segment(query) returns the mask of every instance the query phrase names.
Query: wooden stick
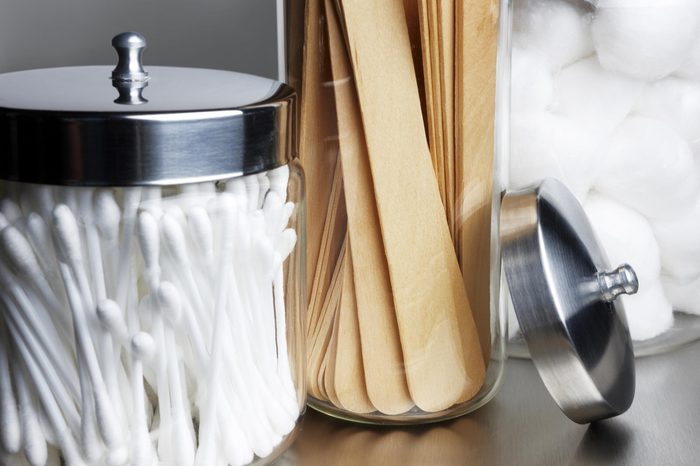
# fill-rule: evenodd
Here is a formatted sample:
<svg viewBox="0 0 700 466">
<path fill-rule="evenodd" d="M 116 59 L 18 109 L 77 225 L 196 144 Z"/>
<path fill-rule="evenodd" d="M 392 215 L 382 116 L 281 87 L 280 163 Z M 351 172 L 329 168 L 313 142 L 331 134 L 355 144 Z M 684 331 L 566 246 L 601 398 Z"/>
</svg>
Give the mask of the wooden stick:
<svg viewBox="0 0 700 466">
<path fill-rule="evenodd" d="M 491 229 L 493 186 L 493 164 L 496 76 L 496 59 L 498 43 L 499 0 L 475 0 L 467 2 L 457 2 L 456 124 L 457 196 L 458 215 L 457 230 L 457 243 L 465 285 L 472 308 L 485 361 L 489 359 L 491 342 L 490 333 L 490 271 Z"/>
<path fill-rule="evenodd" d="M 484 367 L 482 354 L 441 202 L 423 129 L 420 106 L 402 0 L 391 0 L 370 3 L 360 0 L 340 0 L 358 93 L 385 252 L 388 263 L 409 391 L 417 406 L 428 413 L 449 408 L 467 393 L 475 394 L 483 383 Z"/>
<path fill-rule="evenodd" d="M 337 131 L 335 120 L 332 90 L 323 84 L 331 80 L 328 61 L 329 57 L 325 48 L 323 0 L 307 0 L 307 6 L 303 82 L 300 127 L 300 158 L 305 170 L 308 227 L 307 256 L 308 270 L 313 271 L 318 267 L 318 260 L 325 260 L 319 249 L 326 216 L 329 209 L 328 204 L 333 179 L 327 175 L 333 172 L 337 157 Z M 314 283 L 309 280 L 307 293 L 310 295 Z"/>
<path fill-rule="evenodd" d="M 335 88 L 343 176 L 348 218 L 348 232 L 352 246 L 351 250 L 354 275 L 354 288 L 357 299 L 357 312 L 361 340 L 355 343 L 362 348 L 367 393 L 372 404 L 380 411 L 387 414 L 397 414 L 405 412 L 413 406 L 409 393 L 403 367 L 403 359 L 394 305 L 388 265 L 386 260 L 364 134 L 352 72 L 338 21 L 330 1 L 327 0 L 329 37 Z"/>
<path fill-rule="evenodd" d="M 360 342 L 360 335 L 355 287 L 354 270 L 352 254 L 346 257 L 347 262 L 344 277 L 343 293 L 339 310 L 337 329 L 337 338 L 335 356 L 334 384 L 337 397 L 341 407 L 354 413 L 367 413 L 376 411 L 369 398 L 365 382 L 362 349 Z"/>
</svg>

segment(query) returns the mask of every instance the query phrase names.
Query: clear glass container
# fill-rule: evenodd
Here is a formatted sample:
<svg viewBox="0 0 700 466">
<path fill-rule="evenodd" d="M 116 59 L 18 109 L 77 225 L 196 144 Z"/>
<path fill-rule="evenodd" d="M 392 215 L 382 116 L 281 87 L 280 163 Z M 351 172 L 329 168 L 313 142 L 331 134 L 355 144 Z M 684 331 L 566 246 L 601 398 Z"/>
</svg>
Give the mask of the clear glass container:
<svg viewBox="0 0 700 466">
<path fill-rule="evenodd" d="M 460 131 L 464 142 L 454 159 L 463 166 L 464 181 L 453 180 L 449 209 L 430 161 L 436 143 L 427 136 L 431 122 L 419 100 L 425 93 L 423 76 L 408 80 L 407 92 L 382 69 L 406 76 L 421 68 L 419 18 L 406 9 L 404 20 L 394 10 L 377 12 L 396 23 L 364 32 L 372 38 L 381 30 L 394 31 L 403 62 L 397 67 L 378 64 L 375 70 L 385 80 L 374 96 L 382 101 L 382 90 L 396 97 L 394 105 L 404 106 L 403 97 L 411 102 L 410 116 L 383 101 L 377 105 L 387 109 L 384 116 L 372 106 L 371 92 L 362 86 L 375 76 L 370 72 L 357 79 L 364 54 L 347 48 L 361 26 L 348 26 L 348 18 L 356 13 L 350 2 L 342 9 L 333 1 L 287 2 L 287 66 L 290 82 L 298 83 L 301 161 L 306 173 L 308 204 L 307 294 L 309 305 L 306 323 L 309 406 L 331 416 L 362 423 L 387 424 L 412 424 L 434 422 L 457 417 L 481 407 L 495 396 L 502 379 L 506 354 L 506 294 L 501 282 L 498 224 L 500 200 L 507 174 L 509 131 L 510 1 L 482 2 L 464 17 L 477 18 L 454 33 L 473 48 L 457 46 L 467 71 L 479 64 L 484 72 L 471 74 L 453 69 L 465 82 L 482 85 L 464 101 L 473 103 L 457 109 L 465 119 L 455 118 L 451 131 Z M 383 120 L 400 120 L 396 134 L 377 134 L 377 128 L 388 128 Z M 480 177 L 468 175 L 471 154 L 481 161 Z M 392 57 L 388 39 L 375 48 Z M 392 165 L 382 168 L 379 153 L 392 157 Z M 400 140 L 420 133 L 414 146 Z M 303 56 L 291 45 L 304 43 Z M 405 147 L 405 163 L 396 157 Z M 402 148 L 393 148 L 383 136 Z M 473 24 L 482 24 L 481 34 Z"/>
<path fill-rule="evenodd" d="M 636 356 L 649 355 L 671 350 L 700 337 L 700 220 L 700 162 L 697 143 L 700 124 L 700 43 L 696 29 L 700 16 L 696 1 L 679 1 L 669 5 L 640 2 L 558 0 L 549 2 L 530 1 L 514 2 L 513 52 L 512 149 L 508 188 L 517 189 L 537 182 L 544 177 L 557 177 L 575 194 L 584 207 L 612 263 L 627 262 L 637 270 L 641 287 L 637 295 L 623 297 Z M 529 355 L 515 320 L 511 318 L 510 353 L 517 356 Z"/>
<path fill-rule="evenodd" d="M 144 70 L 138 61 L 145 42 L 138 33 L 118 35 L 113 42 L 122 60 L 108 80 L 111 67 L 58 68 L 0 75 L 0 266 L 0 464 L 132 465 L 137 466 L 169 465 L 258 464 L 272 461 L 292 442 L 306 406 L 303 324 L 306 295 L 304 178 L 294 144 L 294 94 L 290 87 L 275 81 L 236 73 L 154 66 Z M 183 82 L 200 91 L 182 95 Z"/>
</svg>

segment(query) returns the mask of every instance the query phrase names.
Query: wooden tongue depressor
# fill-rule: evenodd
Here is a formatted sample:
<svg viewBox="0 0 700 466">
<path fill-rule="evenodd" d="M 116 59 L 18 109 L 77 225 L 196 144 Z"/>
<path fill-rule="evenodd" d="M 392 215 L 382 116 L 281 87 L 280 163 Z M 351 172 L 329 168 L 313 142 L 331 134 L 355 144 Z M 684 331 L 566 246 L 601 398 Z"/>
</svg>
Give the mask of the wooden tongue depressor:
<svg viewBox="0 0 700 466">
<path fill-rule="evenodd" d="M 334 78 L 342 169 L 348 219 L 348 234 L 352 244 L 351 251 L 360 339 L 355 342 L 362 350 L 364 377 L 356 376 L 358 380 L 365 380 L 367 393 L 373 406 L 385 414 L 400 414 L 410 409 L 414 404 L 409 395 L 403 364 L 403 359 L 397 324 L 387 261 L 384 251 L 367 150 L 352 72 L 337 16 L 330 0 L 326 0 L 332 70 Z"/>
<path fill-rule="evenodd" d="M 340 296 L 342 292 L 342 278 L 344 262 L 344 256 L 345 242 L 343 242 L 340 256 L 335 265 L 331 282 L 322 307 L 319 319 L 308 339 L 312 343 L 307 359 L 309 389 L 312 395 L 321 399 L 327 399 L 323 385 L 323 364 L 328 348 L 330 341 L 334 319 L 334 315 L 340 301 Z"/>
<path fill-rule="evenodd" d="M 444 139 L 443 143 L 444 157 L 444 175 L 446 196 L 445 201 L 445 207 L 451 235 L 455 239 L 455 206 L 454 159 L 455 155 L 454 128 L 454 88 L 455 84 L 454 75 L 454 59 L 455 43 L 454 26 L 455 2 L 451 0 L 438 0 L 437 5 L 437 15 L 439 24 L 438 41 L 438 53 L 440 65 L 439 76 L 442 92 L 442 106 L 441 111 Z"/>
<path fill-rule="evenodd" d="M 420 111 L 420 106 L 402 0 L 390 0 L 369 3 L 364 0 L 339 0 L 341 7 L 357 86 L 384 246 L 388 264 L 409 391 L 416 405 L 426 412 L 442 411 L 469 394 L 476 394 L 484 379 L 484 361 L 431 164 Z"/>
<path fill-rule="evenodd" d="M 305 171 L 308 227 L 307 256 L 307 269 L 312 272 L 319 266 L 318 262 L 325 260 L 319 249 L 326 216 L 329 209 L 328 202 L 331 190 L 332 180 L 327 174 L 332 173 L 337 157 L 337 143 L 332 89 L 323 84 L 331 79 L 328 64 L 329 57 L 325 45 L 323 13 L 324 15 L 323 0 L 307 0 L 305 46 L 303 72 L 304 76 L 300 114 L 300 159 Z M 309 279 L 307 297 L 315 283 Z"/>
<path fill-rule="evenodd" d="M 348 270 L 349 254 L 347 244 L 343 260 L 344 264 L 342 276 L 339 278 L 341 291 L 338 301 L 337 306 L 333 311 L 333 320 L 330 339 L 324 359 L 325 371 L 323 379 L 326 394 L 329 401 L 336 406 L 341 406 L 340 402 L 338 398 L 334 382 L 336 367 L 336 358 L 338 339 L 338 331 L 339 317 L 345 294 L 346 277 L 349 275 Z"/>
<path fill-rule="evenodd" d="M 464 281 L 472 308 L 485 361 L 489 359 L 491 342 L 490 331 L 490 246 L 493 185 L 493 168 L 496 74 L 496 64 L 499 24 L 499 0 L 478 0 L 466 2 L 457 1 L 456 102 L 457 219 L 457 248 L 464 276 Z"/>
<path fill-rule="evenodd" d="M 347 225 L 347 220 L 341 166 L 339 162 L 335 164 L 332 187 L 328 204 L 328 209 L 322 234 L 319 261 L 314 273 L 312 291 L 309 302 L 309 311 L 307 317 L 307 334 L 312 335 L 321 320 L 319 317 L 323 309 L 325 298 L 329 290 L 336 262 L 339 260 L 342 246 L 345 240 Z"/>
<path fill-rule="evenodd" d="M 346 258 L 343 292 L 337 318 L 335 359 L 333 384 L 339 404 L 342 408 L 354 413 L 369 413 L 377 410 L 370 401 L 367 391 L 362 356 L 362 348 L 360 344 L 360 337 L 353 265 L 352 252 Z M 350 243 L 347 248 L 352 249 Z"/>
</svg>

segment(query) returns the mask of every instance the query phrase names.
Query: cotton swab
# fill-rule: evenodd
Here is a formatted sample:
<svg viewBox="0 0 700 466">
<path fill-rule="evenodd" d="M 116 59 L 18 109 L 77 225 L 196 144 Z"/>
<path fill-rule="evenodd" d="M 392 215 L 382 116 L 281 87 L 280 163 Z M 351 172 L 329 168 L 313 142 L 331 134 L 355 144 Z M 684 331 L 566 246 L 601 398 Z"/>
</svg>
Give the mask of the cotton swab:
<svg viewBox="0 0 700 466">
<path fill-rule="evenodd" d="M 0 203 L 0 210 L 10 224 L 14 224 L 17 221 L 23 218 L 22 212 L 18 204 L 9 198 L 4 198 Z"/>
<path fill-rule="evenodd" d="M 18 395 L 18 404 L 21 415 L 22 438 L 24 455 L 31 466 L 45 466 L 48 460 L 48 451 L 47 442 L 44 436 L 30 391 L 22 369 L 19 364 L 13 364 L 13 373 Z"/>
<path fill-rule="evenodd" d="M 84 362 L 95 399 L 95 412 L 100 433 L 110 451 L 107 459 L 109 466 L 122 466 L 128 459 L 128 451 L 124 444 L 120 430 L 115 421 L 116 419 L 112 404 L 101 374 L 98 360 L 91 340 L 87 320 L 82 305 L 77 285 L 72 276 L 70 268 L 67 264 L 60 263 L 59 267 L 73 315 L 76 342 L 79 353 Z M 59 242 L 66 239 L 59 236 L 66 230 L 58 229 L 57 234 Z"/>
<path fill-rule="evenodd" d="M 44 382 L 52 393 L 52 397 L 62 413 L 62 417 L 65 416 L 64 420 L 73 431 L 78 431 L 80 423 L 78 412 L 74 403 L 78 398 L 77 393 L 71 394 L 70 387 L 63 384 L 54 366 L 23 319 L 17 305 L 7 295 L 0 295 L 6 312 L 5 317 L 10 333 L 19 348 L 21 342 L 23 351 L 22 355 L 25 359 L 29 357 L 33 358 L 34 363 L 41 372 Z"/>
<path fill-rule="evenodd" d="M 151 308 L 152 328 L 156 345 L 156 359 L 157 392 L 160 417 L 159 439 L 157 452 L 162 461 L 171 461 L 176 458 L 172 451 L 172 425 L 171 404 L 168 371 L 168 359 L 176 356 L 169 355 L 165 342 L 165 332 L 157 294 L 160 283 L 160 277 L 161 271 L 159 263 L 160 247 L 159 229 L 156 220 L 151 212 L 145 210 L 139 213 L 137 230 L 140 249 L 144 264 L 144 273 L 149 292 L 147 296 L 149 307 Z"/>
<path fill-rule="evenodd" d="M 17 407 L 17 401 L 12 384 L 11 368 L 8 355 L 9 351 L 9 341 L 5 335 L 4 326 L 0 318 L 0 445 L 4 451 L 10 454 L 16 454 L 21 450 L 22 442 L 22 435 Z"/>
<path fill-rule="evenodd" d="M 99 334 L 97 338 L 98 342 L 100 357 L 106 386 L 109 392 L 112 403 L 115 409 L 118 424 L 122 424 L 126 414 L 123 407 L 121 393 L 126 387 L 121 386 L 118 376 L 118 371 L 122 368 L 120 359 L 116 355 L 112 333 L 125 332 L 125 325 L 120 322 L 121 311 L 115 301 L 104 299 L 98 303 L 96 310 L 97 317 L 99 324 Z"/>
<path fill-rule="evenodd" d="M 88 269 L 90 273 L 92 288 L 93 303 L 98 303 L 107 298 L 107 294 L 102 254 L 98 230 L 95 222 L 93 204 L 94 190 L 90 188 L 83 188 L 78 192 L 79 200 L 79 215 L 83 223 L 85 234 L 85 243 L 87 254 Z"/>
<path fill-rule="evenodd" d="M 189 209 L 187 214 L 189 230 L 198 249 L 199 254 L 201 254 L 204 260 L 203 261 L 207 268 L 213 267 L 214 257 L 214 237 L 212 224 L 206 209 L 200 206 L 194 206 Z"/>
<path fill-rule="evenodd" d="M 65 204 L 60 204 L 54 209 L 53 216 L 53 224 L 59 260 L 66 263 L 69 267 L 76 280 L 87 316 L 91 317 L 94 316 L 95 304 L 91 290 L 90 283 L 84 264 L 80 230 L 73 210 Z"/>
<path fill-rule="evenodd" d="M 117 269 L 119 260 L 117 253 L 119 249 L 119 229 L 121 218 L 121 211 L 114 198 L 113 193 L 109 190 L 97 190 L 94 199 L 95 223 L 100 234 L 105 244 L 103 249 L 105 266 L 105 275 L 108 285 L 108 294 L 113 297 L 117 296 L 116 284 L 118 280 L 118 273 Z"/>
<path fill-rule="evenodd" d="M 164 335 L 165 341 L 164 346 L 168 355 L 168 368 L 169 386 L 171 391 L 170 398 L 173 421 L 172 434 L 172 443 L 174 463 L 179 466 L 189 466 L 193 464 L 195 453 L 194 439 L 190 435 L 193 430 L 190 419 L 185 415 L 185 400 L 181 391 L 182 383 L 180 377 L 180 370 L 178 358 L 176 357 L 177 351 L 173 334 L 173 327 L 177 326 L 182 314 L 182 305 L 177 290 L 173 284 L 168 282 L 162 282 L 158 290 L 157 300 L 159 304 L 159 309 L 163 314 L 166 323 Z"/>
<path fill-rule="evenodd" d="M 289 165 L 284 165 L 280 167 L 269 171 L 268 170 L 267 175 L 270 181 L 270 192 L 274 192 L 279 195 L 282 199 L 286 199 L 287 197 L 288 184 L 290 176 Z"/>
<path fill-rule="evenodd" d="M 145 401 L 144 389 L 143 364 L 148 362 L 152 359 L 155 352 L 155 343 L 149 334 L 141 332 L 132 338 L 131 343 L 132 362 L 131 367 L 132 410 L 131 425 L 131 458 L 132 466 L 151 466 L 152 462 L 156 460 L 154 447 L 149 436 L 146 415 L 144 411 Z"/>
<path fill-rule="evenodd" d="M 141 188 L 123 188 L 123 201 L 122 228 L 119 243 L 118 260 L 116 276 L 115 299 L 121 309 L 127 310 L 129 295 L 129 288 L 133 280 L 130 268 L 132 242 L 136 221 L 137 210 L 141 197 Z M 130 330 L 134 332 L 133 325 L 133 320 L 130 326 Z M 134 295 L 133 299 L 137 299 Z"/>
<path fill-rule="evenodd" d="M 19 230 L 14 227 L 10 226 L 0 232 L 0 241 L 2 245 L 3 252 L 9 261 L 9 265 L 17 272 L 19 277 L 33 289 L 36 291 L 39 297 L 46 308 L 52 310 L 51 315 L 64 331 L 68 331 L 69 323 L 66 318 L 66 315 L 58 305 L 60 301 L 55 295 L 41 269 L 41 267 L 29 243 Z"/>
<path fill-rule="evenodd" d="M 58 444 L 62 451 L 62 454 L 68 466 L 86 466 L 79 452 L 78 446 L 54 398 L 52 389 L 48 386 L 40 368 L 35 363 L 29 350 L 23 341 L 15 336 L 14 341 L 32 379 L 38 395 L 45 410 Z M 8 326 L 12 334 L 17 335 L 18 331 L 10 319 Z"/>
</svg>

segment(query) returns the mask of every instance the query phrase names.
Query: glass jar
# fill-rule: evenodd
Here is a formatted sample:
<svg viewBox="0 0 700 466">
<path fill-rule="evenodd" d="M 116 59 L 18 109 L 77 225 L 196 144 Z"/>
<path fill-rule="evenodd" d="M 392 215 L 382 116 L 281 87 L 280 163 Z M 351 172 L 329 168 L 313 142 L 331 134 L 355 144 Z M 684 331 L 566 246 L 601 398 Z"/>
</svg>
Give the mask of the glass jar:
<svg viewBox="0 0 700 466">
<path fill-rule="evenodd" d="M 514 3 L 512 143 L 509 189 L 522 188 L 549 176 L 562 180 L 584 206 L 612 262 L 627 260 L 640 274 L 640 292 L 624 298 L 636 356 L 660 353 L 700 338 L 700 241 L 700 215 L 700 159 L 697 144 L 700 125 L 700 42 L 697 25 L 700 19 L 697 1 L 682 0 L 664 4 L 602 0 L 582 2 L 559 0 L 550 2 L 528 1 Z M 511 353 L 520 357 L 528 354 L 515 319 L 511 319 Z"/>
<path fill-rule="evenodd" d="M 266 462 L 278 456 L 293 440 L 306 400 L 303 357 L 304 261 L 305 230 L 303 170 L 294 158 L 294 93 L 287 85 L 261 78 L 229 72 L 139 65 L 145 41 L 136 33 L 123 33 L 112 41 L 121 59 L 117 67 L 86 67 L 37 70 L 0 75 L 0 252 L 0 392 L 2 396 L 0 439 L 2 464 L 61 462 L 69 465 L 242 464 Z"/>
<path fill-rule="evenodd" d="M 494 397 L 502 378 L 506 353 L 505 297 L 501 285 L 498 220 L 508 142 L 510 2 L 487 1 L 455 12 L 463 15 L 462 44 L 473 44 L 473 48 L 457 48 L 464 56 L 460 79 L 481 86 L 463 100 L 474 104 L 458 107 L 465 119 L 455 121 L 461 133 L 463 153 L 476 154 L 481 168 L 462 167 L 463 181 L 453 180 L 449 201 L 432 165 L 419 97 L 424 83 L 414 70 L 422 67 L 418 11 L 393 9 L 402 2 L 386 2 L 372 13 L 360 14 L 356 2 L 308 1 L 287 1 L 287 44 L 304 44 L 303 58 L 287 49 L 289 81 L 299 83 L 301 161 L 306 173 L 309 219 L 307 344 L 307 377 L 310 406 L 332 416 L 364 423 L 405 424 L 432 422 L 457 417 L 480 407 Z M 364 51 L 346 48 L 367 24 L 376 28 L 365 35 L 374 39 L 381 29 L 396 34 L 373 44 L 363 42 Z M 376 73 L 358 70 L 363 56 L 371 56 L 370 47 L 383 56 L 374 62 Z M 458 122 L 467 121 L 479 127 L 478 133 Z M 380 84 L 368 82 L 376 76 L 385 80 Z M 357 23 L 348 26 L 351 15 Z"/>
</svg>

